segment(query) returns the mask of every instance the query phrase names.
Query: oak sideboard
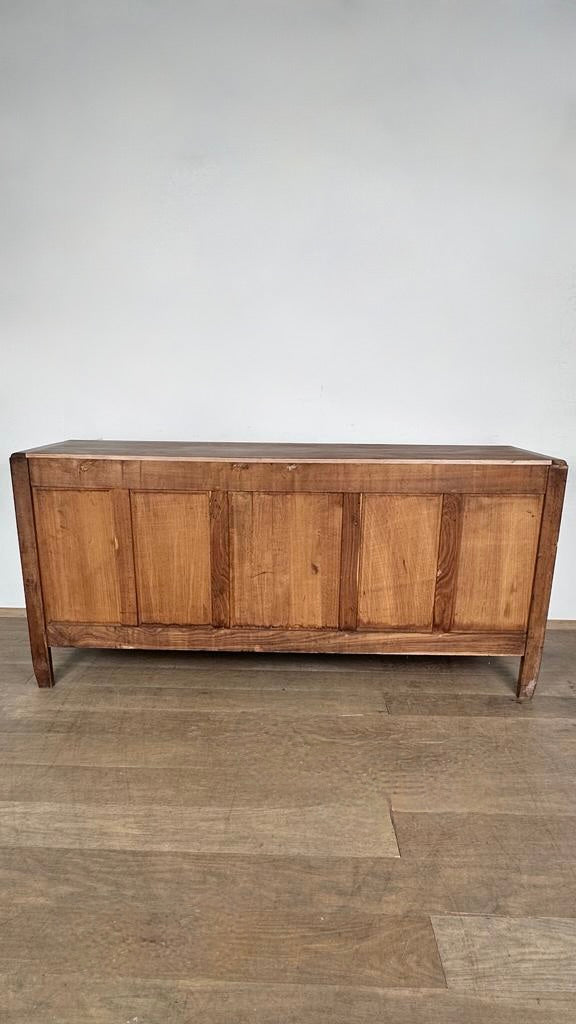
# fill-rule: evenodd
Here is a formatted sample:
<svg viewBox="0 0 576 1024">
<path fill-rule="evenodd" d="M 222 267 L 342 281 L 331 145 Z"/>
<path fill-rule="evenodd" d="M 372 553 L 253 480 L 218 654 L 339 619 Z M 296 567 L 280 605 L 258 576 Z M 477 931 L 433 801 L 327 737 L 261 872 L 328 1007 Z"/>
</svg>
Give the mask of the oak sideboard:
<svg viewBox="0 0 576 1024">
<path fill-rule="evenodd" d="M 567 469 L 565 461 L 512 447 L 186 443 L 103 441 L 69 441 L 13 454 L 11 465 L 34 672 L 41 687 L 54 685 L 51 646 L 208 650 L 485 655 L 515 655 L 521 658 L 517 696 L 532 696 L 540 667 Z"/>
</svg>

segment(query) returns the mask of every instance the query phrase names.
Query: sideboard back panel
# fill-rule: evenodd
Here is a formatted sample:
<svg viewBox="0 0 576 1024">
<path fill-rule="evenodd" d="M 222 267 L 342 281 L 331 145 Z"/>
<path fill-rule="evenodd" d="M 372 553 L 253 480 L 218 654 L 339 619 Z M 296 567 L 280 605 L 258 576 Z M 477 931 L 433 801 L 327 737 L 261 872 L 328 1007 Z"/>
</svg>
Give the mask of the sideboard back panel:
<svg viewBox="0 0 576 1024">
<path fill-rule="evenodd" d="M 500 654 L 523 655 L 517 694 L 532 695 L 540 664 L 567 468 L 563 460 L 508 446 L 303 445 L 75 440 L 13 454 L 11 466 L 32 652 L 39 685 L 52 685 L 50 644 L 234 650 Z"/>
</svg>

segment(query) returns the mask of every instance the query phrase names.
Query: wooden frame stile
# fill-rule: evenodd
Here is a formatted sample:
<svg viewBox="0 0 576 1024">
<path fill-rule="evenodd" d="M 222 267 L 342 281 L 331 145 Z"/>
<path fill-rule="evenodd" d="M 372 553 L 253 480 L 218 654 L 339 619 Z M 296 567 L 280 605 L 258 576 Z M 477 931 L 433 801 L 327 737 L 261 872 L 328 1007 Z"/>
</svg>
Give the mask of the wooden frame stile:
<svg viewBox="0 0 576 1024">
<path fill-rule="evenodd" d="M 541 521 L 541 527 L 534 576 L 525 648 L 521 661 L 517 689 L 517 700 L 531 699 L 535 689 L 541 664 L 559 533 L 568 468 L 564 460 L 554 459 L 548 470 L 548 476 Z"/>
<path fill-rule="evenodd" d="M 357 630 L 358 611 L 359 583 L 359 566 L 362 502 L 362 494 L 345 492 L 342 496 L 342 521 L 339 608 L 339 629 L 344 630 Z"/>
<path fill-rule="evenodd" d="M 10 460 L 16 518 L 23 576 L 27 617 L 34 673 L 39 687 L 48 688 L 54 686 L 54 677 L 51 652 L 47 643 L 46 626 L 36 536 L 35 520 L 28 460 L 24 452 L 19 452 L 12 455 Z"/>
<path fill-rule="evenodd" d="M 462 529 L 462 495 L 454 493 L 443 494 L 436 585 L 434 601 L 433 628 L 434 632 L 447 632 L 451 630 L 454 611 L 456 577 Z"/>
<path fill-rule="evenodd" d="M 212 615 L 212 625 L 217 628 L 229 627 L 230 623 L 230 550 L 229 527 L 229 501 L 227 492 L 217 491 L 211 491 L 209 500 L 210 516 L 210 549 L 211 571 Z"/>
</svg>

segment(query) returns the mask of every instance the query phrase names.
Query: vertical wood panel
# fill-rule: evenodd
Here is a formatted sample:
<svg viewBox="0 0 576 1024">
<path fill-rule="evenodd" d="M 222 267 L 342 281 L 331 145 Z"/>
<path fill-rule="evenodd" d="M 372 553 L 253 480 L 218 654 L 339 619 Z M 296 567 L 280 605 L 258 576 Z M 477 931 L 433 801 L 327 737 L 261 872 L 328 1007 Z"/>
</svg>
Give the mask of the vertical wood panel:
<svg viewBox="0 0 576 1024">
<path fill-rule="evenodd" d="M 358 606 L 358 587 L 361 511 L 362 495 L 353 493 L 343 493 L 342 498 L 342 536 L 340 578 L 339 625 L 342 630 L 353 630 L 357 628 Z"/>
<path fill-rule="evenodd" d="M 138 623 L 138 615 L 134 557 L 134 549 L 131 511 L 130 492 L 125 489 L 114 489 L 111 493 L 115 531 L 114 538 L 114 548 L 116 557 L 120 603 L 120 622 L 129 625 Z"/>
<path fill-rule="evenodd" d="M 549 468 L 548 485 L 544 503 L 530 610 L 529 614 L 526 650 L 521 662 L 517 693 L 519 699 L 532 697 L 536 684 L 541 662 L 557 547 L 567 474 L 567 467 L 565 463 L 556 462 Z"/>
<path fill-rule="evenodd" d="M 212 625 L 216 627 L 226 627 L 230 625 L 230 578 L 229 555 L 229 509 L 228 494 L 224 492 L 212 491 L 210 497 L 210 528 L 212 615 Z"/>
<path fill-rule="evenodd" d="M 136 609 L 130 513 L 128 494 L 122 491 L 41 489 L 34 492 L 34 503 L 46 619 L 56 621 L 136 624 Z"/>
<path fill-rule="evenodd" d="M 211 597 L 210 534 L 209 502 L 208 493 L 162 493 L 133 491 L 132 498 L 136 568 L 140 617 L 141 623 L 180 624 L 209 624 L 212 618 Z"/>
<path fill-rule="evenodd" d="M 362 525 L 360 583 L 358 622 L 362 626 L 404 629 L 432 629 L 432 624 L 442 498 L 438 496 L 364 495 L 362 506 Z"/>
<path fill-rule="evenodd" d="M 443 499 L 434 608 L 434 630 L 447 632 L 451 629 L 454 611 L 455 589 L 462 524 L 462 496 L 458 494 L 444 494 Z"/>
<path fill-rule="evenodd" d="M 51 653 L 46 641 L 43 597 L 42 593 L 33 506 L 28 463 L 24 453 L 15 453 L 10 459 L 15 508 L 24 586 L 27 618 L 34 672 L 40 687 L 51 687 L 54 682 Z"/>
<path fill-rule="evenodd" d="M 342 514 L 342 499 L 340 494 L 280 494 L 235 492 L 230 495 L 231 556 L 232 577 L 231 586 L 231 620 L 233 625 L 249 625 L 299 627 L 334 627 L 338 625 L 338 615 Z"/>
<path fill-rule="evenodd" d="M 476 496 L 466 495 L 463 500 L 462 521 L 462 533 L 457 573 L 453 628 L 463 630 L 521 630 L 526 628 L 531 595 L 543 500 L 540 495 L 490 496 Z"/>
</svg>

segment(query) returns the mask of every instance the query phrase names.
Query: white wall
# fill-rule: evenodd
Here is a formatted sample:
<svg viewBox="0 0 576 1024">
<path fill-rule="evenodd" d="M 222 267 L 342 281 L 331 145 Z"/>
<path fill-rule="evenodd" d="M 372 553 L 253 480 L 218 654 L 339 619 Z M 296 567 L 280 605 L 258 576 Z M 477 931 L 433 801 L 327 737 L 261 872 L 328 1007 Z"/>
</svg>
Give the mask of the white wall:
<svg viewBox="0 0 576 1024">
<path fill-rule="evenodd" d="M 0 169 L 3 219 L 0 264 L 1 356 L 0 607 L 23 604 L 7 462 L 11 450 L 70 437 L 513 443 L 576 461 L 576 5 L 570 0 L 60 0 L 5 0 L 1 5 Z M 576 618 L 576 470 L 564 524 L 551 615 Z"/>
</svg>

